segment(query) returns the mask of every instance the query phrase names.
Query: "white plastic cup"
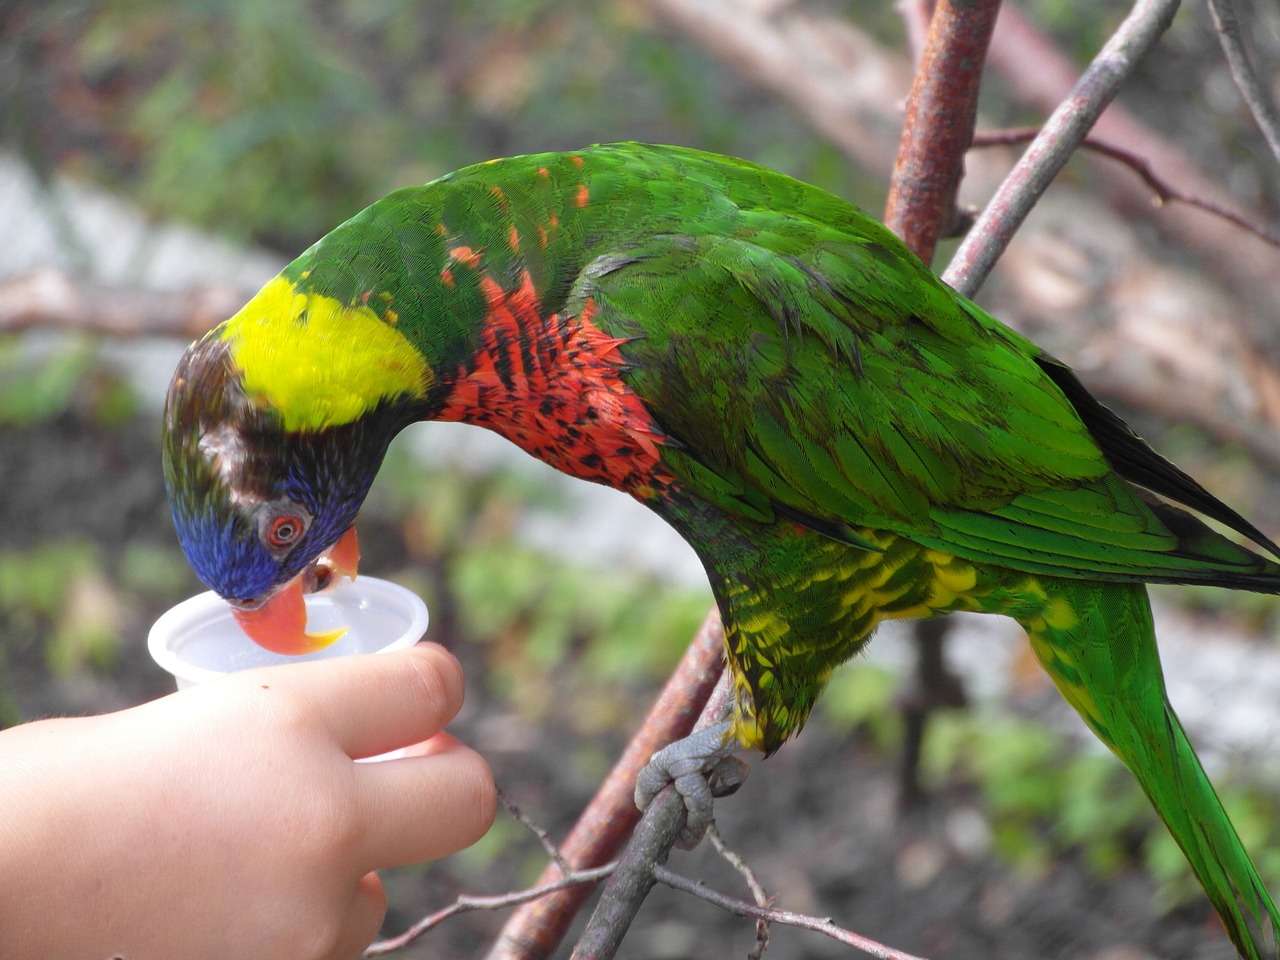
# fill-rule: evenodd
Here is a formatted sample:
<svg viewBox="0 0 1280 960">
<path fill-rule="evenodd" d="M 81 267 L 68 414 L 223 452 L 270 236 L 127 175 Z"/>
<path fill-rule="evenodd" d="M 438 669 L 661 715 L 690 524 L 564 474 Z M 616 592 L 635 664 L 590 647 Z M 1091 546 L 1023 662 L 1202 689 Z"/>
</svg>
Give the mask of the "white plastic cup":
<svg viewBox="0 0 1280 960">
<path fill-rule="evenodd" d="M 423 637 L 429 620 L 425 603 L 414 592 L 389 581 L 360 575 L 355 581 L 344 580 L 326 591 L 305 596 L 308 631 L 321 632 L 345 628 L 347 632 L 335 642 L 319 650 L 295 656 L 276 653 L 258 646 L 240 629 L 227 602 L 213 592 L 201 593 L 171 608 L 153 624 L 148 637 L 148 651 L 157 664 L 173 675 L 179 690 L 245 669 L 371 653 L 383 653 L 410 647 Z M 403 754 L 401 750 L 370 759 L 389 759 Z"/>
</svg>

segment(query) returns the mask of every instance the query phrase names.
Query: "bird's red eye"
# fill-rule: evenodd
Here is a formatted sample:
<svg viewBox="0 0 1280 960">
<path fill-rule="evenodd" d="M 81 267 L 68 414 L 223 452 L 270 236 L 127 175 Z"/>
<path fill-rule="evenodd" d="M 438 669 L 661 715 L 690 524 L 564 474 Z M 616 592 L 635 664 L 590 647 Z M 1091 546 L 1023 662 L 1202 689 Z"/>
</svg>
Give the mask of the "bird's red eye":
<svg viewBox="0 0 1280 960">
<path fill-rule="evenodd" d="M 293 545 L 302 535 L 306 525 L 301 517 L 288 515 L 283 515 L 272 518 L 267 531 L 267 540 L 270 546 L 277 548 L 283 548 Z"/>
</svg>

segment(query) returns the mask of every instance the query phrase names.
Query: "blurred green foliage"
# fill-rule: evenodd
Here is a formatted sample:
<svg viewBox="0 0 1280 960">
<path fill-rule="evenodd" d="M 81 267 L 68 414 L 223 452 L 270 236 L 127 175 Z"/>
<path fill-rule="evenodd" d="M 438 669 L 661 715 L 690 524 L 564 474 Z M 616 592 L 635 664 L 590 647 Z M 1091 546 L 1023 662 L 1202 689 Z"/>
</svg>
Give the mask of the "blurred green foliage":
<svg viewBox="0 0 1280 960">
<path fill-rule="evenodd" d="M 22 523 L 37 524 L 37 518 L 20 513 L 8 518 L 0 544 L 0 724 L 21 720 L 7 680 L 16 661 L 41 661 L 52 676 L 65 679 L 84 671 L 108 671 L 116 666 L 131 603 L 112 581 L 108 553 L 110 548 L 87 532 L 76 532 L 74 524 L 60 524 L 58 534 L 32 543 Z M 5 440 L 2 456 L 17 460 L 23 452 L 14 439 L 69 422 L 80 422 L 85 430 L 106 435 L 135 423 L 140 409 L 134 392 L 117 370 L 103 363 L 92 337 L 70 336 L 55 340 L 0 336 L 0 440 Z M 50 477 L 48 511 L 53 515 L 93 509 L 92 503 L 62 504 L 53 497 L 57 484 Z M 178 550 L 170 548 L 166 570 L 181 570 L 174 562 Z M 40 470 L 39 463 L 25 465 L 28 470 Z M 9 488 L 5 498 L 12 499 L 17 492 Z M 0 471 L 10 482 L 16 474 Z"/>
<path fill-rule="evenodd" d="M 1155 820 L 1137 785 L 1109 755 L 1085 749 L 1070 754 L 1060 732 L 981 709 L 964 713 L 949 712 L 938 717 L 925 746 L 925 770 L 936 784 L 954 776 L 976 783 L 991 815 L 997 849 L 1013 862 L 1034 872 L 1047 868 L 1064 849 L 1080 848 L 1094 868 L 1112 873 L 1124 863 L 1125 853 L 1121 845 L 1127 831 L 1139 826 L 1146 830 Z"/>
<path fill-rule="evenodd" d="M 120 644 L 118 605 L 113 591 L 103 575 L 100 551 L 96 543 L 75 540 L 46 544 L 31 550 L 0 550 L 0 623 L 5 624 L 4 643 L 0 650 L 27 647 L 42 651 L 51 674 L 66 678 L 86 668 L 108 668 L 114 663 Z"/>
<path fill-rule="evenodd" d="M 1074 852 L 1103 877 L 1112 876 L 1138 862 L 1157 880 L 1163 902 L 1169 909 L 1204 896 L 1179 848 L 1160 822 L 1134 778 L 1110 754 L 1091 741 L 1073 747 L 1060 732 L 985 708 L 939 714 L 925 743 L 924 770 L 936 787 L 957 780 L 976 785 L 993 828 L 995 849 L 1012 864 L 1041 875 L 1063 856 Z M 1280 878 L 1280 796 L 1237 772 L 1217 778 L 1221 797 L 1246 846 L 1257 854 L 1256 865 L 1273 887 Z"/>
<path fill-rule="evenodd" d="M 1001 858 L 1032 877 L 1044 877 L 1062 857 L 1078 856 L 1097 874 L 1107 879 L 1139 864 L 1156 880 L 1165 910 L 1195 902 L 1204 895 L 1180 850 L 1158 819 L 1134 778 L 1096 742 L 1075 740 L 1057 727 L 1006 712 L 1003 704 L 981 704 L 964 711 L 948 710 L 933 715 L 923 746 L 922 776 L 929 790 L 952 793 L 972 788 L 991 832 L 993 849 Z M 882 665 L 858 660 L 837 671 L 813 716 L 847 736 L 856 736 L 891 756 L 901 750 L 905 726 L 896 705 L 902 678 Z M 1216 777 L 1225 806 L 1264 878 L 1280 886 L 1280 798 L 1266 783 L 1238 769 Z"/>
<path fill-rule="evenodd" d="M 74 406 L 90 413 L 96 423 L 105 428 L 118 427 L 137 415 L 136 396 L 118 373 L 102 365 L 92 340 L 75 336 L 38 347 L 22 338 L 0 336 L 0 427 L 29 427 L 65 413 Z"/>
<path fill-rule="evenodd" d="M 901 689 L 902 678 L 898 673 L 883 666 L 857 659 L 833 674 L 826 692 L 819 701 L 815 713 L 838 730 L 850 735 L 856 732 L 868 737 L 878 748 L 886 752 L 896 751 L 900 747 L 904 732 L 902 713 L 897 707 L 897 698 Z"/>
<path fill-rule="evenodd" d="M 72 170 L 130 193 L 159 216 L 176 217 L 294 253 L 384 193 L 493 156 L 618 139 L 674 140 L 745 155 L 769 152 L 765 160 L 849 194 L 859 183 L 833 149 L 819 143 L 789 112 L 733 82 L 696 47 L 656 32 L 637 7 L 591 0 L 511 0 L 473 5 L 443 0 L 284 0 L 266 5 L 255 0 L 51 0 L 18 13 L 1 37 L 0 79 L 13 87 L 0 136 L 23 147 L 42 169 Z"/>
<path fill-rule="evenodd" d="M 482 640 L 494 640 L 513 622 L 523 621 L 521 647 L 531 662 L 542 670 L 551 670 L 586 639 L 603 635 L 609 642 L 592 644 L 584 648 L 585 663 L 592 671 L 608 682 L 633 677 L 649 681 L 666 674 L 707 611 L 710 596 L 698 591 L 682 591 L 645 576 L 595 567 L 549 564 L 544 552 L 498 540 L 470 545 L 457 560 L 451 581 L 465 614 L 467 632 Z"/>
</svg>

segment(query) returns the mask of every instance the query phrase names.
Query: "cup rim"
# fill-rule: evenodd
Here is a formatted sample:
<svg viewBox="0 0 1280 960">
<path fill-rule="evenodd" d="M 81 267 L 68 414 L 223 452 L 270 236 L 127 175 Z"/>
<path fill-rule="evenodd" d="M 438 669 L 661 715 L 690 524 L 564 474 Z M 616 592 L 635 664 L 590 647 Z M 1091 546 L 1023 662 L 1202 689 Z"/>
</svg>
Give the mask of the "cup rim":
<svg viewBox="0 0 1280 960">
<path fill-rule="evenodd" d="M 149 654 L 158 665 L 174 677 L 191 684 L 198 684 L 224 676 L 231 672 L 192 664 L 180 658 L 169 644 L 188 625 L 215 614 L 226 614 L 229 610 L 227 602 L 211 590 L 182 600 L 159 616 L 149 629 L 147 645 Z M 428 622 L 428 612 L 425 602 L 415 593 L 402 585 L 383 579 L 362 575 L 353 583 L 344 585 L 343 589 L 358 590 L 362 601 L 395 606 L 410 613 L 410 621 L 401 634 L 370 653 L 380 654 L 412 646 L 424 636 Z"/>
</svg>

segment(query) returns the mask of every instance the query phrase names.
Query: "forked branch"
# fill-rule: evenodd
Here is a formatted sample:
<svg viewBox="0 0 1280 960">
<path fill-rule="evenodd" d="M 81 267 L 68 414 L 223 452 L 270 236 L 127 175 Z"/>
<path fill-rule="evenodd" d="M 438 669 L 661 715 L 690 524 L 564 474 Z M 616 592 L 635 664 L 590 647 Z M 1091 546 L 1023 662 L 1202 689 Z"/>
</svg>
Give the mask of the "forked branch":
<svg viewBox="0 0 1280 960">
<path fill-rule="evenodd" d="M 1085 139 L 1094 122 L 1171 23 L 1180 0 L 1137 0 L 1131 11 L 1080 78 L 1068 97 L 1060 104 L 1001 185 L 960 246 L 942 277 L 965 296 L 974 294 L 1052 179 Z"/>
</svg>

